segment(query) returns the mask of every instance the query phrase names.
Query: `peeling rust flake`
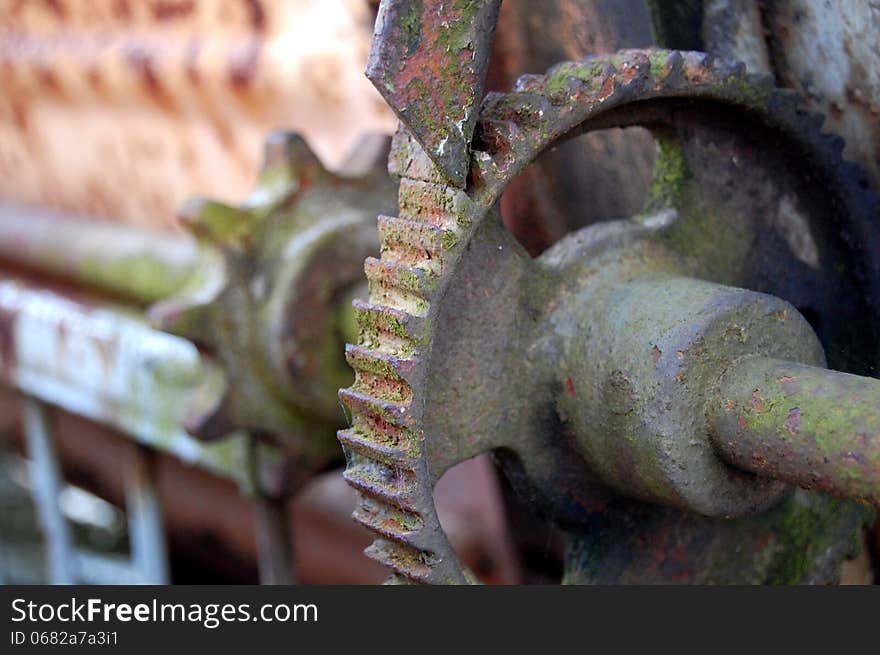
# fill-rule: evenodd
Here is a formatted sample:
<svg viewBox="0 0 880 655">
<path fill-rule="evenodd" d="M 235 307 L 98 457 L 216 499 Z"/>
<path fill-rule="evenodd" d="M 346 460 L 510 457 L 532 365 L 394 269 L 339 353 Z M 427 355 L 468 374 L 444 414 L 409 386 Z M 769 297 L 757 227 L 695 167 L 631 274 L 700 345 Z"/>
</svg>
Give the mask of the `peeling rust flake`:
<svg viewBox="0 0 880 655">
<path fill-rule="evenodd" d="M 368 77 L 425 150 L 431 159 L 454 186 L 464 188 L 469 164 L 469 152 L 488 65 L 489 54 L 501 0 L 383 0 L 378 14 L 373 44 L 366 72 Z"/>
</svg>

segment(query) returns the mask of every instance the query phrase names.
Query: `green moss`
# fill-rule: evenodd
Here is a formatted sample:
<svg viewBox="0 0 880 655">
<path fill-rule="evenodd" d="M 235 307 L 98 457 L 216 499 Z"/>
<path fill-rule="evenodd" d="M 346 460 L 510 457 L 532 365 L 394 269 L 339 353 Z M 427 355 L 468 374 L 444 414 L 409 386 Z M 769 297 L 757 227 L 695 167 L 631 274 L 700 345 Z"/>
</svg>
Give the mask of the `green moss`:
<svg viewBox="0 0 880 655">
<path fill-rule="evenodd" d="M 568 91 L 568 83 L 569 79 L 575 79 L 591 85 L 601 78 L 603 70 L 603 65 L 600 61 L 585 68 L 583 64 L 563 64 L 558 67 L 545 79 L 544 88 L 547 94 L 551 96 L 559 96 Z"/>
<path fill-rule="evenodd" d="M 406 445 L 406 449 L 409 456 L 414 459 L 421 457 L 422 453 L 422 440 L 416 432 L 409 430 L 404 431 L 404 437 L 407 443 Z"/>
<path fill-rule="evenodd" d="M 648 201 L 646 207 L 646 213 L 652 213 L 665 208 L 679 206 L 682 197 L 685 184 L 692 177 L 680 145 L 676 138 L 661 135 L 657 135 L 657 151 L 654 164 L 654 173 L 650 188 Z"/>
<path fill-rule="evenodd" d="M 669 54 L 667 51 L 653 51 L 649 54 L 650 70 L 652 77 L 656 80 L 664 76 L 666 69 L 666 64 Z"/>
<path fill-rule="evenodd" d="M 768 90 L 758 88 L 751 84 L 746 78 L 738 76 L 730 76 L 725 80 L 724 84 L 736 99 L 745 104 L 751 106 L 762 106 L 767 102 Z"/>
<path fill-rule="evenodd" d="M 768 584 L 790 585 L 808 583 L 816 561 L 826 549 L 832 548 L 834 543 L 841 539 L 841 532 L 850 539 L 848 551 L 842 554 L 852 557 L 856 555 L 861 547 L 862 527 L 871 519 L 871 511 L 848 502 L 836 500 L 819 494 L 795 494 L 778 515 L 774 528 L 776 540 L 781 549 L 772 560 L 764 580 Z M 846 521 L 846 516 L 855 516 L 854 524 Z"/>
<path fill-rule="evenodd" d="M 442 230 L 440 234 L 440 240 L 443 247 L 447 250 L 452 250 L 458 242 L 458 236 L 454 231 L 450 230 Z"/>
<path fill-rule="evenodd" d="M 411 271 L 405 270 L 400 272 L 400 280 L 403 285 L 412 290 L 419 290 L 421 283 L 419 275 Z"/>
<path fill-rule="evenodd" d="M 423 4 L 420 0 L 415 0 L 407 3 L 408 12 L 401 18 L 401 32 L 403 41 L 406 45 L 408 55 L 412 55 L 418 48 L 421 42 L 421 22 L 424 9 Z M 389 90 L 393 91 L 393 88 Z"/>
<path fill-rule="evenodd" d="M 166 261 L 145 253 L 117 259 L 100 257 L 86 258 L 80 261 L 78 274 L 88 283 L 145 303 L 151 303 L 167 297 L 177 292 L 187 281 L 192 271 L 170 267 Z"/>
<path fill-rule="evenodd" d="M 358 356 L 351 364 L 359 369 L 373 374 L 378 376 L 396 380 L 400 379 L 399 374 L 391 363 L 370 357 L 362 356 Z"/>
</svg>

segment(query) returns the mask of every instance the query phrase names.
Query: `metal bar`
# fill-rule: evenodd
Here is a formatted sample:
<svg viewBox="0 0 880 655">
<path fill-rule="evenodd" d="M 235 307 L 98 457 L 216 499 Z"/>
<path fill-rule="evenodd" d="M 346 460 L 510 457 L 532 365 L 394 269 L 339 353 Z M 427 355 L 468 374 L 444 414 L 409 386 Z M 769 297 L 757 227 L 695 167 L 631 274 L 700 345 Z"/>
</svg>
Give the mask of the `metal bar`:
<svg viewBox="0 0 880 655">
<path fill-rule="evenodd" d="M 724 373 L 720 387 L 720 395 L 713 398 L 709 408 L 710 425 L 714 426 L 713 443 L 726 461 L 733 465 L 761 476 L 784 480 L 798 486 L 873 503 L 880 503 L 880 380 L 862 377 L 784 361 L 758 357 L 743 358 Z"/>
<path fill-rule="evenodd" d="M 33 398 L 28 398 L 24 405 L 24 429 L 28 451 L 32 464 L 33 479 L 31 487 L 40 523 L 45 539 L 49 583 L 54 584 L 74 584 L 76 566 L 71 532 L 68 524 L 61 511 L 59 504 L 59 496 L 63 483 L 47 417 L 45 405 Z"/>
<path fill-rule="evenodd" d="M 254 483 L 247 470 L 248 440 L 241 432 L 219 442 L 203 443 L 186 432 L 183 425 L 215 410 L 226 388 L 226 378 L 221 366 L 185 339 L 153 329 L 138 315 L 113 305 L 77 302 L 57 293 L 31 287 L 16 280 L 0 278 L 0 380 L 44 402 L 118 430 L 149 446 L 249 487 Z M 283 475 L 261 469 L 265 481 L 283 480 Z M 267 458 L 267 467 L 283 466 L 282 460 Z"/>
<path fill-rule="evenodd" d="M 4 203 L 0 203 L 0 258 L 19 265 L 117 295 L 145 304 L 157 301 L 178 292 L 193 277 L 200 265 L 207 265 L 208 254 L 189 236 L 151 230 Z"/>
<path fill-rule="evenodd" d="M 170 579 L 163 520 L 161 507 L 156 491 L 153 468 L 150 453 L 141 448 L 136 448 L 132 455 L 126 478 L 126 507 L 128 516 L 129 536 L 133 568 L 137 571 L 139 581 L 145 584 L 168 584 Z"/>
<path fill-rule="evenodd" d="M 296 576 L 292 556 L 293 552 L 290 536 L 290 527 L 286 504 L 283 499 L 271 498 L 258 494 L 255 499 L 255 529 L 257 545 L 257 554 L 260 584 L 271 585 L 288 585 L 296 583 Z"/>
<path fill-rule="evenodd" d="M 80 584 L 97 585 L 117 585 L 150 584 L 147 580 L 143 579 L 140 572 L 127 557 L 119 555 L 100 554 L 76 549 L 75 556 Z"/>
</svg>

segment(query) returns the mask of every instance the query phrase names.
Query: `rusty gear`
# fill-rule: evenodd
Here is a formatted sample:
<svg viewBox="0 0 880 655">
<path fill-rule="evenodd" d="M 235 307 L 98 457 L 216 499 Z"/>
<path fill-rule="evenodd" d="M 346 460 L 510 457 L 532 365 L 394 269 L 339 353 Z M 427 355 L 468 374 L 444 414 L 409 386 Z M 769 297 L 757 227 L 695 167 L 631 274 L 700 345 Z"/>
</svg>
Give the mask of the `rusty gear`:
<svg viewBox="0 0 880 655">
<path fill-rule="evenodd" d="M 191 201 L 181 213 L 186 226 L 197 238 L 202 249 L 212 255 L 179 294 L 155 304 L 149 313 L 157 325 L 206 346 L 219 355 L 227 371 L 229 386 L 217 412 L 186 428 L 204 439 L 219 438 L 238 428 L 271 435 L 287 444 L 290 454 L 324 462 L 335 457 L 336 446 L 324 436 L 338 425 L 340 414 L 333 392 L 350 373 L 337 353 L 349 330 L 346 324 L 351 295 L 358 291 L 360 260 L 377 249 L 372 217 L 375 211 L 394 206 L 393 185 L 382 165 L 388 150 L 387 136 L 367 137 L 356 146 L 340 173 L 328 172 L 301 136 L 280 131 L 267 139 L 264 164 L 255 188 L 240 208 L 200 199 Z"/>
<path fill-rule="evenodd" d="M 477 126 L 467 190 L 453 188 L 404 128 L 397 134 L 389 166 L 399 178 L 399 217 L 380 216 L 381 259 L 367 259 L 365 268 L 370 288 L 369 302 L 356 303 L 361 331 L 359 344 L 347 346 L 347 359 L 356 372 L 355 384 L 339 395 L 352 414 L 351 427 L 338 435 L 347 455 L 346 479 L 361 495 L 355 518 L 379 536 L 366 553 L 391 568 L 393 582 L 466 583 L 473 579 L 461 565 L 441 529 L 432 498 L 433 485 L 449 465 L 499 446 L 516 451 L 507 441 L 493 442 L 478 429 L 469 443 L 442 440 L 426 430 L 429 385 L 440 372 L 433 367 L 449 353 L 437 353 L 438 336 L 454 321 L 457 327 L 474 317 L 441 313 L 453 284 L 485 289 L 486 299 L 503 291 L 503 268 L 482 271 L 472 266 L 461 274 L 468 257 L 510 244 L 492 240 L 493 209 L 508 183 L 543 151 L 566 137 L 596 129 L 647 124 L 663 142 L 663 125 L 679 112 L 685 121 L 690 112 L 709 104 L 771 131 L 801 158 L 812 184 L 833 196 L 829 202 L 838 217 L 828 216 L 861 267 L 853 273 L 867 300 L 859 310 L 869 315 L 868 325 L 880 326 L 880 249 L 868 247 L 876 240 L 878 205 L 858 170 L 841 160 L 842 141 L 820 133 L 821 118 L 801 111 L 795 94 L 774 89 L 769 79 L 746 75 L 742 66 L 719 62 L 699 52 L 631 51 L 558 65 L 542 76 L 523 76 L 511 94 L 491 94 L 484 102 Z M 680 201 L 659 161 L 648 209 L 655 218 Z M 846 552 L 835 547 L 805 563 L 798 580 L 823 580 Z M 861 525 L 860 511 L 843 508 L 835 528 L 841 542 Z M 560 484 L 581 473 L 558 461 Z M 462 388 L 460 403 L 479 404 L 484 400 Z M 877 354 L 877 332 L 867 334 L 864 343 Z M 804 508 L 811 502 L 798 492 L 793 503 Z M 632 550 L 634 536 L 619 535 Z M 479 325 L 491 325 L 493 316 L 483 316 Z M 832 341 L 849 337 L 839 334 L 824 335 Z M 533 499 L 540 499 L 529 484 L 524 484 Z M 608 581 L 613 573 L 588 579 Z M 640 230 L 655 219 L 643 217 Z"/>
</svg>

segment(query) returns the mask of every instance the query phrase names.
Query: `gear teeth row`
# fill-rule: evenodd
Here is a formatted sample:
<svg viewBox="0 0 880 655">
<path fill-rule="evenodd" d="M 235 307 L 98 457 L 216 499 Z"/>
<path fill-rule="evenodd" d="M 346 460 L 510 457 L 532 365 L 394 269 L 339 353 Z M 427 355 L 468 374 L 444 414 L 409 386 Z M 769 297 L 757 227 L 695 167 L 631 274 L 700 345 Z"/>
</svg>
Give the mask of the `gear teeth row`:
<svg viewBox="0 0 880 655">
<path fill-rule="evenodd" d="M 379 537 L 366 553 L 393 571 L 391 582 L 422 583 L 461 582 L 467 581 L 443 534 L 436 515 L 423 438 L 418 427 L 420 406 L 415 404 L 425 362 L 423 348 L 428 336 L 428 316 L 444 275 L 451 269 L 449 258 L 470 222 L 464 219 L 467 198 L 462 191 L 447 187 L 408 135 L 398 135 L 395 149 L 410 148 L 418 151 L 419 162 L 411 169 L 418 175 L 401 177 L 399 189 L 399 217 L 382 216 L 378 219 L 382 258 L 370 258 L 364 263 L 370 291 L 368 302 L 354 302 L 360 327 L 360 344 L 347 346 L 346 357 L 356 374 L 355 384 L 340 392 L 340 399 L 352 414 L 351 428 L 338 433 L 348 456 L 345 478 L 360 496 L 354 518 Z"/>
</svg>

